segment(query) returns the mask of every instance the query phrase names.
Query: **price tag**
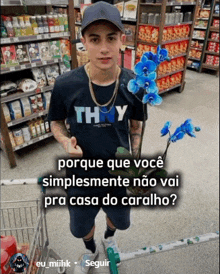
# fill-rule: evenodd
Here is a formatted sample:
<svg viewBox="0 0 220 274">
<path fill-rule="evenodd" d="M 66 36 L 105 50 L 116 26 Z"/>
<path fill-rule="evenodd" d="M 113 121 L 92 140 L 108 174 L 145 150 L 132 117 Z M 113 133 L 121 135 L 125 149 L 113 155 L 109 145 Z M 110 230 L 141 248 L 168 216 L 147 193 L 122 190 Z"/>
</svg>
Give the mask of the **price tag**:
<svg viewBox="0 0 220 274">
<path fill-rule="evenodd" d="M 15 67 L 10 67 L 10 71 L 15 71 Z"/>
<path fill-rule="evenodd" d="M 52 32 L 51 37 L 57 37 L 58 36 L 57 33 L 53 33 Z"/>
<path fill-rule="evenodd" d="M 45 38 L 49 38 L 49 35 L 47 34 L 44 35 Z"/>
<path fill-rule="evenodd" d="M 25 65 L 21 65 L 20 67 L 21 69 L 25 69 L 27 67 Z"/>
<path fill-rule="evenodd" d="M 37 39 L 42 39 L 42 35 L 37 35 Z"/>
<path fill-rule="evenodd" d="M 8 123 L 8 127 L 12 126 L 13 124 L 14 123 L 10 122 Z"/>
<path fill-rule="evenodd" d="M 51 0 L 46 0 L 46 5 L 51 5 Z"/>
<path fill-rule="evenodd" d="M 26 147 L 27 145 L 27 143 L 25 143 L 24 142 L 23 147 Z"/>
<path fill-rule="evenodd" d="M 4 4 L 4 1 L 2 0 L 1 1 L 1 6 L 5 5 Z"/>
<path fill-rule="evenodd" d="M 40 136 L 39 139 L 39 140 L 43 140 L 44 138 L 44 136 Z"/>
<path fill-rule="evenodd" d="M 33 144 L 33 140 L 32 140 L 28 142 L 28 145 Z"/>
<path fill-rule="evenodd" d="M 44 138 L 48 138 L 49 136 L 50 135 L 46 134 L 45 133 Z"/>
<path fill-rule="evenodd" d="M 6 38 L 2 39 L 2 42 L 6 43 L 10 43 L 10 38 Z"/>
<path fill-rule="evenodd" d="M 45 65 L 47 64 L 47 61 L 43 61 L 42 64 Z"/>
<path fill-rule="evenodd" d="M 54 59 L 54 62 L 58 63 L 56 62 L 60 61 L 58 59 Z"/>
<path fill-rule="evenodd" d="M 39 112 L 38 115 L 38 116 L 42 116 L 43 114 L 43 112 Z"/>
<path fill-rule="evenodd" d="M 36 67 L 36 63 L 31 63 L 32 68 L 33 67 Z"/>
<path fill-rule="evenodd" d="M 19 41 L 18 37 L 16 37 L 12 40 L 14 40 L 14 42 L 18 42 Z"/>
</svg>

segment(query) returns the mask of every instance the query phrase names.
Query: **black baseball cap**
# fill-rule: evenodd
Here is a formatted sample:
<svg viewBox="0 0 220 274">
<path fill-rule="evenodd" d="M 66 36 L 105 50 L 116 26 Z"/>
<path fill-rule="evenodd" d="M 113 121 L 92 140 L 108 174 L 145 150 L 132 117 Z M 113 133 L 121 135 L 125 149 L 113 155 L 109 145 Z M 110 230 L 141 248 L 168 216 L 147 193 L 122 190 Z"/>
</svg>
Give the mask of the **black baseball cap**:
<svg viewBox="0 0 220 274">
<path fill-rule="evenodd" d="M 103 1 L 99 1 L 99 2 L 93 4 L 87 7 L 84 12 L 81 27 L 82 34 L 86 27 L 88 27 L 90 24 L 99 20 L 105 20 L 110 22 L 115 25 L 118 29 L 124 32 L 124 27 L 121 21 L 120 13 L 116 6 L 114 6 L 108 3 Z"/>
</svg>

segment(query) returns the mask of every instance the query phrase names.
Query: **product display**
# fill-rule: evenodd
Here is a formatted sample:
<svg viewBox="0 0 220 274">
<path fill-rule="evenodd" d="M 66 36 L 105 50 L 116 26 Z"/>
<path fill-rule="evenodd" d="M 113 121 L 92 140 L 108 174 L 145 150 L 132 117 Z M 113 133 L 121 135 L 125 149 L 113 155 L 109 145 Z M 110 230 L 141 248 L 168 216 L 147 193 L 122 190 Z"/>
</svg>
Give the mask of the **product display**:
<svg viewBox="0 0 220 274">
<path fill-rule="evenodd" d="M 70 58 L 71 54 L 71 48 L 70 41 L 67 39 L 62 39 L 60 40 L 60 44 L 61 56 L 63 57 L 65 55 L 69 56 Z"/>
<path fill-rule="evenodd" d="M 35 68 L 33 69 L 32 70 L 32 71 L 34 78 L 37 83 L 37 88 L 41 88 L 47 85 L 47 82 L 44 70 L 44 68 Z"/>
<path fill-rule="evenodd" d="M 25 64 L 30 62 L 29 59 L 27 48 L 27 45 L 26 44 L 22 44 L 20 45 L 15 45 L 16 51 L 16 55 L 17 61 L 18 61 L 20 65 Z"/>
<path fill-rule="evenodd" d="M 49 46 L 49 42 L 42 42 L 38 44 L 39 46 L 41 60 L 44 61 L 51 60 L 52 58 L 51 52 Z"/>
<path fill-rule="evenodd" d="M 50 41 L 49 43 L 50 47 L 50 51 L 52 56 L 52 58 L 56 59 L 54 58 L 61 58 L 60 45 L 60 41 L 58 40 L 54 41 Z"/>
<path fill-rule="evenodd" d="M 160 76 L 168 73 L 172 73 L 178 70 L 183 69 L 185 62 L 185 58 L 183 57 L 178 57 L 173 59 L 169 62 L 166 61 L 160 64 L 158 68 L 158 76 Z"/>
<path fill-rule="evenodd" d="M 158 80 L 157 81 L 157 85 L 159 89 L 159 91 L 162 91 L 168 89 L 181 83 L 182 81 L 182 72 L 178 72 L 180 73 L 176 73 L 170 76 L 164 77 Z"/>
<path fill-rule="evenodd" d="M 22 90 L 24 92 L 29 92 L 33 91 L 37 88 L 37 84 L 34 80 L 26 78 L 19 80 L 17 82 L 18 89 Z"/>
<path fill-rule="evenodd" d="M 5 81 L 1 83 L 0 86 L 1 97 L 9 95 L 15 93 L 17 90 L 17 84 L 12 82 L 13 81 Z"/>
<path fill-rule="evenodd" d="M 54 85 L 56 77 L 59 76 L 59 69 L 58 65 L 54 64 L 56 65 L 49 66 L 45 68 L 45 72 L 48 83 L 49 86 Z"/>
<path fill-rule="evenodd" d="M 40 52 L 39 48 L 38 43 L 30 43 L 32 44 L 28 44 L 28 50 L 31 63 L 32 62 L 37 62 L 41 61 Z"/>
<path fill-rule="evenodd" d="M 2 54 L 3 60 L 4 58 L 4 62 L 7 66 L 11 67 L 9 66 L 14 66 L 19 65 L 19 64 L 16 57 L 16 50 L 14 45 L 9 45 L 11 46 L 6 46 L 1 48 Z"/>
</svg>

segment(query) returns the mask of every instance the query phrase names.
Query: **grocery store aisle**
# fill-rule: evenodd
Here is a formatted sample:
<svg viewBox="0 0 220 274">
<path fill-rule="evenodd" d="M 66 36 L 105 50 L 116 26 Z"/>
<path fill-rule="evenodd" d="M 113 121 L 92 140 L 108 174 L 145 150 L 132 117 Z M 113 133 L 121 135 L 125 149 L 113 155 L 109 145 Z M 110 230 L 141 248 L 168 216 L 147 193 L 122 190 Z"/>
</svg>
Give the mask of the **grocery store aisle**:
<svg viewBox="0 0 220 274">
<path fill-rule="evenodd" d="M 218 181 L 219 121 L 218 117 L 219 109 L 219 78 L 205 73 L 201 74 L 187 70 L 186 85 L 183 94 L 172 92 L 163 95 L 163 104 L 156 107 L 149 107 L 149 119 L 146 124 L 146 130 L 143 145 L 143 154 L 150 156 L 162 152 L 166 145 L 166 137 L 160 138 L 160 130 L 166 121 L 172 121 L 171 132 L 187 119 L 192 118 L 193 124 L 201 127 L 201 132 L 196 133 L 197 138 L 184 137 L 181 141 L 171 144 L 168 154 L 168 164 L 167 168 L 170 173 L 181 173 L 181 185 L 178 191 L 176 206 L 169 208 L 160 208 L 150 209 L 146 207 L 132 209 L 132 225 L 127 231 L 117 231 L 116 235 L 121 251 L 132 251 L 138 248 L 188 237 L 217 231 L 219 227 L 219 188 Z M 145 257 L 123 263 L 120 269 L 120 274 L 156 274 L 168 274 L 173 273 L 184 274 L 188 273 L 199 274 L 219 274 L 218 257 L 218 241 L 215 241 L 162 254 L 155 256 Z M 5 154 L 1 153 L 1 179 L 13 179 L 38 177 L 48 173 L 54 173 L 56 168 L 56 158 L 64 156 L 63 148 L 55 141 L 50 139 L 19 151 L 16 155 L 17 167 L 10 170 Z M 48 209 L 48 228 L 50 240 L 50 246 L 59 253 L 63 260 L 68 260 L 72 262 L 71 267 L 67 273 L 73 273 L 73 264 L 84 249 L 82 240 L 73 238 L 69 230 L 69 215 L 66 207 Z M 38 197 L 40 189 L 38 186 L 26 186 L 19 186 L 1 187 L 1 200 L 25 199 Z M 105 229 L 105 223 L 104 212 L 102 211 L 97 215 L 95 237 L 100 245 L 100 239 Z M 90 273 L 109 273 L 108 268 L 102 267 L 90 270 Z M 100 246 L 101 253 L 98 260 L 103 261 L 105 257 L 103 248 Z M 175 189 L 160 189 L 164 193 L 174 193 Z M 55 273 L 54 269 L 49 269 L 47 273 Z"/>
</svg>

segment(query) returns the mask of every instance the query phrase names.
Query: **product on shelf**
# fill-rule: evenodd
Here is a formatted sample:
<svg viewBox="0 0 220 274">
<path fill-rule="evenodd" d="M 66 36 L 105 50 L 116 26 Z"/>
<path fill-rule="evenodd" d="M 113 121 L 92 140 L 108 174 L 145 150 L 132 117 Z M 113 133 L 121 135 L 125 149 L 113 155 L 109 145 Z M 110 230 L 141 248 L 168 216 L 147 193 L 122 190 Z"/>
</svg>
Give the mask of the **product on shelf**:
<svg viewBox="0 0 220 274">
<path fill-rule="evenodd" d="M 205 37 L 205 31 L 195 30 L 193 32 L 193 38 L 197 38 L 204 39 Z"/>
<path fill-rule="evenodd" d="M 215 32 L 212 32 L 211 35 L 211 39 L 215 40 L 219 40 L 219 33 Z"/>
<path fill-rule="evenodd" d="M 24 141 L 25 142 L 27 142 L 31 140 L 31 135 L 30 131 L 29 126 L 26 125 L 21 128 L 21 129 Z"/>
<path fill-rule="evenodd" d="M 62 58 L 64 55 L 68 55 L 70 58 L 71 54 L 71 48 L 70 41 L 67 39 L 60 39 L 60 46 Z"/>
<path fill-rule="evenodd" d="M 52 59 L 51 51 L 50 50 L 49 46 L 49 42 L 42 42 L 38 44 L 40 52 L 40 56 L 42 61 L 47 61 Z"/>
<path fill-rule="evenodd" d="M 159 91 L 161 91 L 171 88 L 176 85 L 179 84 L 181 84 L 182 80 L 182 76 L 183 76 L 182 72 L 178 72 L 180 73 L 176 73 L 170 76 L 167 76 L 157 80 L 157 84 Z"/>
<path fill-rule="evenodd" d="M 13 132 L 14 140 L 16 144 L 16 146 L 18 146 L 24 143 L 24 139 L 23 136 L 22 131 L 21 129 L 17 129 L 12 131 Z"/>
<path fill-rule="evenodd" d="M 126 39 L 124 43 L 126 45 L 134 46 L 135 42 L 135 31 L 136 27 L 132 25 L 124 24 L 125 33 L 126 37 Z"/>
<path fill-rule="evenodd" d="M 52 57 L 52 58 L 56 59 L 54 58 L 61 58 L 60 45 L 60 41 L 58 40 L 54 40 L 56 41 L 49 41 L 50 50 Z"/>
<path fill-rule="evenodd" d="M 4 16 L 2 15 L 3 22 L 5 27 L 7 31 L 7 36 L 9 37 L 13 37 L 15 36 L 15 32 L 12 24 L 11 18 L 8 16 Z"/>
<path fill-rule="evenodd" d="M 39 48 L 38 43 L 31 43 L 29 44 L 28 45 L 28 49 L 29 55 L 31 62 L 37 62 L 41 61 Z"/>
<path fill-rule="evenodd" d="M 2 52 L 2 56 L 7 67 L 8 66 L 14 66 L 19 65 L 19 64 L 16 58 L 16 50 L 14 45 L 9 45 L 11 46 L 5 46 L 1 48 Z"/>
<path fill-rule="evenodd" d="M 82 66 L 88 62 L 89 60 L 88 56 L 88 52 L 86 51 L 77 51 L 77 58 L 78 66 Z"/>
<path fill-rule="evenodd" d="M 13 81 L 3 81 L 0 85 L 0 87 L 1 97 L 9 95 L 15 93 L 17 90 L 17 84 L 12 82 Z"/>
<path fill-rule="evenodd" d="M 20 45 L 15 45 L 16 51 L 16 56 L 17 60 L 21 66 L 23 64 L 29 63 L 29 58 L 27 49 L 27 45 L 26 44 L 22 44 Z"/>
<path fill-rule="evenodd" d="M 30 36 L 28 35 L 34 35 L 34 31 L 31 25 L 30 20 L 30 16 L 26 15 L 24 17 L 24 21 L 26 28 L 26 35 Z"/>
<path fill-rule="evenodd" d="M 206 58 L 206 62 L 204 62 L 208 65 L 213 65 L 214 57 L 213 55 L 208 55 L 207 53 Z"/>
<path fill-rule="evenodd" d="M 17 83 L 18 89 L 22 90 L 24 92 L 29 92 L 33 91 L 37 88 L 37 84 L 34 80 L 27 78 L 23 78 L 25 79 L 21 79 L 17 81 Z"/>
<path fill-rule="evenodd" d="M 22 112 L 20 102 L 21 101 L 18 100 L 8 103 L 9 110 L 10 112 L 11 120 L 19 119 L 22 118 Z"/>
<path fill-rule="evenodd" d="M 15 33 L 15 37 L 17 37 L 21 36 L 21 27 L 19 23 L 18 22 L 18 18 L 16 17 L 12 17 L 13 23 L 13 28 Z"/>
<path fill-rule="evenodd" d="M 203 43 L 202 43 L 197 40 L 192 40 L 191 43 L 191 47 L 198 48 L 198 49 L 202 49 L 203 47 Z"/>
<path fill-rule="evenodd" d="M 9 137 L 13 148 L 17 146 L 16 145 L 12 131 L 9 131 Z"/>
<path fill-rule="evenodd" d="M 173 43 L 166 44 L 165 47 L 168 51 L 169 56 L 174 56 L 180 54 L 186 53 L 188 46 L 188 41 L 186 41 L 188 40 L 184 41 Z"/>
<path fill-rule="evenodd" d="M 177 57 L 179 58 L 175 58 L 168 62 L 166 61 L 161 63 L 158 68 L 158 76 L 165 75 L 163 74 L 171 73 L 184 68 L 185 60 L 185 58 L 183 57 Z"/>
<path fill-rule="evenodd" d="M 34 79 L 37 83 L 37 88 L 41 88 L 47 85 L 47 82 L 44 70 L 44 68 L 33 68 L 32 71 L 32 73 L 34 77 Z"/>
<path fill-rule="evenodd" d="M 59 77 L 59 68 L 57 64 L 53 65 L 45 67 L 45 73 L 47 78 L 48 84 L 49 86 L 50 84 L 50 86 L 55 84 L 55 80 L 57 77 L 58 75 Z"/>
<path fill-rule="evenodd" d="M 209 21 L 201 20 L 196 20 L 195 22 L 195 26 L 198 27 L 203 28 L 207 28 L 208 22 Z"/>
<path fill-rule="evenodd" d="M 3 114 L 4 112 L 5 119 L 7 123 L 11 121 L 10 110 L 9 112 L 8 106 L 4 103 L 3 105 L 2 103 Z"/>
<path fill-rule="evenodd" d="M 219 3 L 216 3 L 214 11 L 215 14 L 219 14 Z"/>
<path fill-rule="evenodd" d="M 210 10 L 204 9 L 205 10 L 201 9 L 200 12 L 199 17 L 202 18 L 209 18 L 210 12 Z"/>
<path fill-rule="evenodd" d="M 202 51 L 194 50 L 196 49 L 191 49 L 189 53 L 189 57 L 200 59 L 202 54 Z"/>
<path fill-rule="evenodd" d="M 51 92 L 47 92 L 43 94 L 43 96 L 44 108 L 47 110 L 49 110 L 51 96 Z"/>
<path fill-rule="evenodd" d="M 61 76 L 62 74 L 71 70 L 71 69 L 66 67 L 64 64 L 65 63 L 59 63 L 60 71 Z"/>
<path fill-rule="evenodd" d="M 158 41 L 159 33 L 159 28 L 149 26 L 143 27 L 145 26 L 140 26 L 139 29 L 138 35 L 138 39 L 151 43 L 155 43 L 155 45 Z"/>
<path fill-rule="evenodd" d="M 136 1 L 130 0 L 132 1 L 128 1 L 124 3 L 124 10 L 123 17 L 126 18 L 136 19 L 137 13 L 137 1 Z"/>
<path fill-rule="evenodd" d="M 27 97 L 22 98 L 20 100 L 21 104 L 22 116 L 24 117 L 28 116 L 32 114 L 30 103 Z"/>
<path fill-rule="evenodd" d="M 215 27 L 219 27 L 219 19 L 214 19 L 213 22 L 212 26 Z"/>
<path fill-rule="evenodd" d="M 214 67 L 215 66 L 219 66 L 219 56 L 215 56 L 213 62 Z"/>
</svg>

